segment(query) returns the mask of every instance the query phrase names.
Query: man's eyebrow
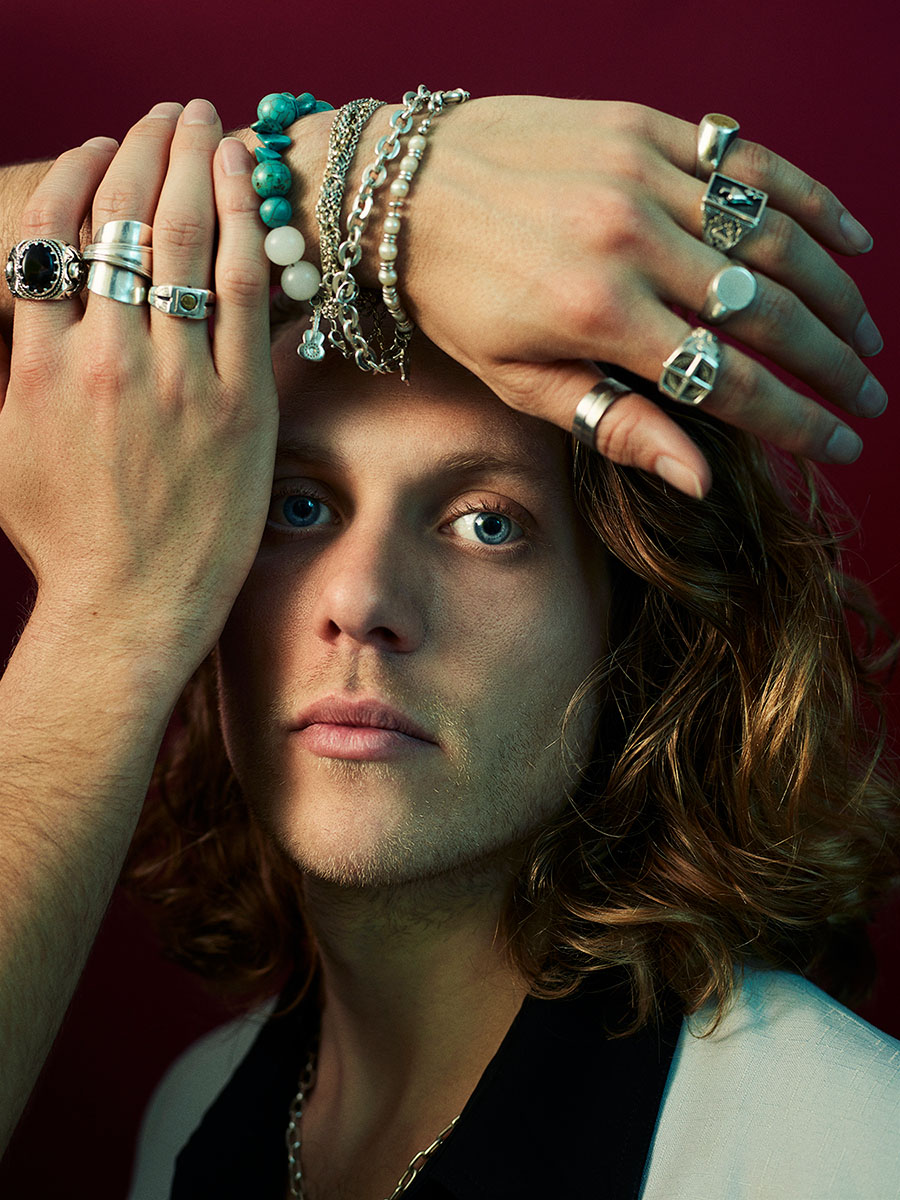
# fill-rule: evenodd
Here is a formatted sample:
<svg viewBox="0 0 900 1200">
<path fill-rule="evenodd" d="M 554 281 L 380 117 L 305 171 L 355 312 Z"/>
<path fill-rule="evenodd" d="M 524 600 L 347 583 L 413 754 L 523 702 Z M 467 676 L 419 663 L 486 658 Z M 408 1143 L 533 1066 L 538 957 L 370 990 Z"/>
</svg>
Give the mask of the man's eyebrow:
<svg viewBox="0 0 900 1200">
<path fill-rule="evenodd" d="M 546 482 L 549 470 L 529 456 L 505 455 L 494 452 L 476 450 L 447 453 L 427 461 L 426 474 L 437 476 L 460 476 L 495 473 L 504 473 L 519 477 L 529 482 Z M 292 456 L 297 459 L 343 471 L 349 468 L 347 460 L 337 451 L 329 447 L 288 435 L 277 443 L 278 456 Z"/>
</svg>

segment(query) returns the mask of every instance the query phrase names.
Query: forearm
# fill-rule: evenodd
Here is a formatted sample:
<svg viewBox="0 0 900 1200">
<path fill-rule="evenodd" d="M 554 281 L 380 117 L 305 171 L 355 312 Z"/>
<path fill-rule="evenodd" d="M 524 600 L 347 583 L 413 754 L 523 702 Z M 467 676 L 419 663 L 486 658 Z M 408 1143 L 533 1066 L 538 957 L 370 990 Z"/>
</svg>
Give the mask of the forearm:
<svg viewBox="0 0 900 1200">
<path fill-rule="evenodd" d="M 115 886 L 139 815 L 165 728 L 183 681 L 145 668 L 133 653 L 112 650 L 107 638 L 78 638 L 76 627 L 64 621 L 45 621 L 36 610 L 0 680 L 0 1154 L 5 1149 L 63 1019 Z"/>
</svg>

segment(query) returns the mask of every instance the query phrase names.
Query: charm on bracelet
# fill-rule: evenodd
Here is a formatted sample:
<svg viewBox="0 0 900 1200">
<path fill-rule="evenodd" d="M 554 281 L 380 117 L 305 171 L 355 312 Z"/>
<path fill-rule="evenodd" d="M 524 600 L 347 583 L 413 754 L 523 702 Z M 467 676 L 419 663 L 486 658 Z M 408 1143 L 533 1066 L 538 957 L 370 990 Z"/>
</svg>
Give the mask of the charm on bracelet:
<svg viewBox="0 0 900 1200">
<path fill-rule="evenodd" d="M 72 298 L 79 294 L 85 285 L 88 270 L 82 255 L 76 247 L 56 239 L 46 238 L 30 238 L 17 243 L 10 251 L 5 268 L 6 280 L 10 291 L 16 299 L 37 300 L 63 300 Z"/>
<path fill-rule="evenodd" d="M 726 254 L 759 225 L 768 199 L 767 193 L 717 172 L 711 176 L 702 200 L 702 228 L 703 242 Z"/>
</svg>

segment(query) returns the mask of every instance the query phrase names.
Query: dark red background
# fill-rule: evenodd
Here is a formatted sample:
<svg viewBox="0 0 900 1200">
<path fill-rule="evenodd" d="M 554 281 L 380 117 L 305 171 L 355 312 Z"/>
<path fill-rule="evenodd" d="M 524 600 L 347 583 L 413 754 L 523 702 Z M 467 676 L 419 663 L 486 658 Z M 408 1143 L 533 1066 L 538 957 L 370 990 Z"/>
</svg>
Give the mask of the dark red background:
<svg viewBox="0 0 900 1200">
<path fill-rule="evenodd" d="M 763 142 L 831 186 L 875 236 L 876 250 L 850 265 L 888 345 L 873 365 L 890 393 L 900 368 L 895 327 L 898 232 L 895 153 L 897 32 L 894 0 L 863 0 L 851 5 L 829 0 L 758 0 L 750 4 L 724 0 L 619 0 L 619 4 L 534 3 L 425 5 L 285 4 L 189 5 L 162 0 L 141 10 L 107 0 L 82 5 L 5 0 L 0 26 L 6 88 L 3 161 L 52 155 L 97 133 L 119 136 L 156 101 L 206 96 L 216 103 L 227 127 L 249 122 L 259 97 L 272 90 L 308 90 L 337 104 L 364 94 L 393 100 L 422 81 L 431 87 L 466 86 L 474 95 L 516 93 L 637 100 L 695 122 L 710 109 L 737 115 L 747 136 Z M 143 923 L 127 902 L 117 896 L 53 1054 L 0 1171 L 0 1194 L 5 1197 L 91 1196 L 92 1200 L 116 1200 L 126 1192 L 134 1131 L 147 1095 L 172 1056 L 223 1015 L 185 973 L 161 962 Z M 890 412 L 872 425 L 851 419 L 867 443 L 858 464 L 829 473 L 864 524 L 852 561 L 896 624 L 900 617 L 900 592 L 895 541 L 899 414 Z M 900 1036 L 900 978 L 895 959 L 900 912 L 896 908 L 877 924 L 881 969 L 877 999 L 860 1012 L 895 1036 Z M 7 543 L 0 544 L 0 652 L 11 644 L 30 579 Z"/>
</svg>

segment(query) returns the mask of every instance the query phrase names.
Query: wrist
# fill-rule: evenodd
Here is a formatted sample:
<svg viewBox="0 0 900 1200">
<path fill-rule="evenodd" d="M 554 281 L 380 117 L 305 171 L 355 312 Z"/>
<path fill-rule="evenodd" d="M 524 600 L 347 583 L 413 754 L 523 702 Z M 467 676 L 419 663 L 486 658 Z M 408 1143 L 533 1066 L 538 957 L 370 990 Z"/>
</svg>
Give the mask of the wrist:
<svg viewBox="0 0 900 1200">
<path fill-rule="evenodd" d="M 292 140 L 283 157 L 292 175 L 292 185 L 288 198 L 294 210 L 290 224 L 300 230 L 306 243 L 305 257 L 318 265 L 321 260 L 319 230 L 315 211 L 328 155 L 329 139 L 336 111 L 327 111 L 303 116 L 285 130 Z M 355 199 L 362 170 L 376 157 L 376 144 L 389 130 L 390 115 L 396 106 L 388 104 L 376 111 L 364 127 L 354 159 L 347 176 L 347 187 L 343 198 L 341 224 L 343 230 Z M 354 272 L 360 287 L 377 288 L 379 263 L 377 253 L 380 233 L 388 198 L 383 190 L 375 195 L 371 219 L 361 244 L 363 256 Z M 229 134 L 242 140 L 252 153 L 260 143 L 255 133 L 246 126 Z M 276 284 L 283 268 L 272 264 L 272 281 Z"/>
</svg>

